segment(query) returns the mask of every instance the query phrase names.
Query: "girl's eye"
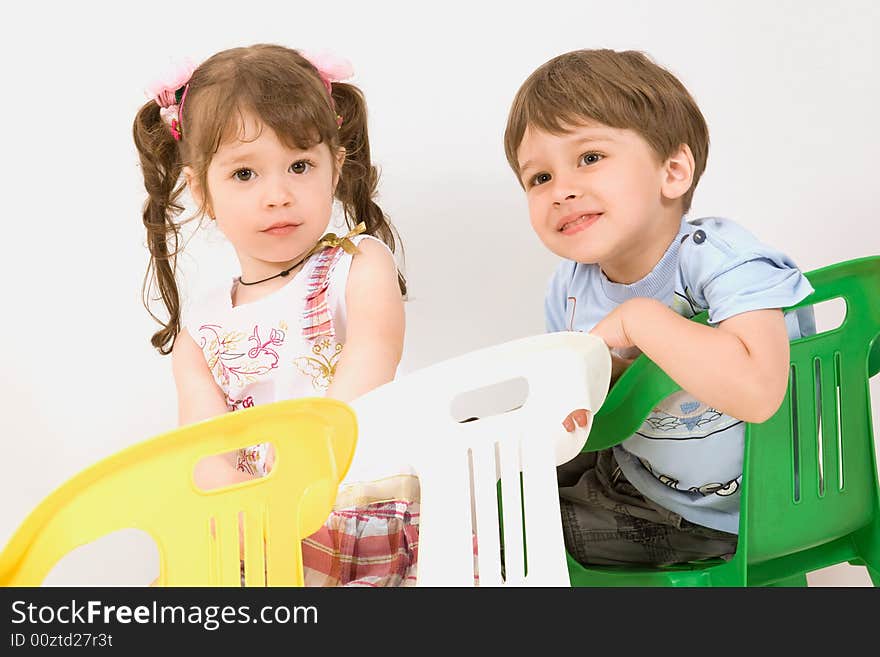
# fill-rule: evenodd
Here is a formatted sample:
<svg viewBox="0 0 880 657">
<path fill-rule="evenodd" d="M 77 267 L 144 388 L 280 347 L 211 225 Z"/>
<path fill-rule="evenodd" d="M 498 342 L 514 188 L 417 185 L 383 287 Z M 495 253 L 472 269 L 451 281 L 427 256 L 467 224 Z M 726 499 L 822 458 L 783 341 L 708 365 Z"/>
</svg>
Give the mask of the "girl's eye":
<svg viewBox="0 0 880 657">
<path fill-rule="evenodd" d="M 545 183 L 549 181 L 551 177 L 549 173 L 540 173 L 535 175 L 532 179 L 532 185 L 540 185 Z"/>
<path fill-rule="evenodd" d="M 293 163 L 290 168 L 291 171 L 297 174 L 303 174 L 307 172 L 313 165 L 309 162 L 304 160 L 300 160 Z"/>
<path fill-rule="evenodd" d="M 585 165 L 589 165 L 594 164 L 601 160 L 604 156 L 598 153 L 591 152 L 585 154 L 581 156 L 581 162 Z"/>
<path fill-rule="evenodd" d="M 252 179 L 254 175 L 255 175 L 253 171 L 247 168 L 237 169 L 233 174 L 233 178 L 242 182 L 246 182 Z"/>
</svg>

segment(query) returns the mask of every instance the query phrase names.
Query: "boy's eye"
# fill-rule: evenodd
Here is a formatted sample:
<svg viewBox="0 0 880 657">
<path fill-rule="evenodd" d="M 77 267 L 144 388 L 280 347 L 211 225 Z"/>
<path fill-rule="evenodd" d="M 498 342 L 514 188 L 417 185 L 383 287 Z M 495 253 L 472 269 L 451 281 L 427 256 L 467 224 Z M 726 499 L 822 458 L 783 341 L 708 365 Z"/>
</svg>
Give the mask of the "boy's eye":
<svg viewBox="0 0 880 657">
<path fill-rule="evenodd" d="M 300 160 L 293 163 L 290 168 L 291 171 L 297 174 L 302 174 L 307 172 L 313 165 L 309 162 L 304 160 Z"/>
<path fill-rule="evenodd" d="M 532 185 L 539 185 L 543 184 L 547 182 L 551 179 L 551 175 L 548 173 L 539 173 L 532 177 Z"/>
<path fill-rule="evenodd" d="M 252 179 L 254 175 L 255 175 L 253 171 L 247 168 L 242 168 L 237 170 L 233 173 L 233 177 L 237 180 L 242 182 L 246 182 Z"/>
<path fill-rule="evenodd" d="M 585 154 L 581 156 L 581 163 L 585 165 L 589 165 L 594 164 L 605 157 L 599 153 L 591 152 Z"/>
</svg>

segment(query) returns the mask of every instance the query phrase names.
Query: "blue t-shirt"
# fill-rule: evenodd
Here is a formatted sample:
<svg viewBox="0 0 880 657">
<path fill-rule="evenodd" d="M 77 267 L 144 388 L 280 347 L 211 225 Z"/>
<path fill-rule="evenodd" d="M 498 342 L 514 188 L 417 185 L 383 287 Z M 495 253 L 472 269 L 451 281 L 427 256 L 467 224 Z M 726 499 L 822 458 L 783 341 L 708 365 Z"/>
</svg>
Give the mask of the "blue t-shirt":
<svg viewBox="0 0 880 657">
<path fill-rule="evenodd" d="M 788 256 L 759 242 L 752 234 L 729 219 L 710 217 L 687 222 L 683 217 L 678 234 L 655 267 L 645 278 L 628 285 L 611 282 L 597 265 L 563 261 L 553 274 L 545 300 L 545 318 L 548 332 L 569 330 L 589 331 L 617 305 L 633 297 L 654 297 L 688 319 L 707 309 L 710 326 L 747 311 L 788 307 L 807 297 L 814 289 Z M 742 421 L 722 413 L 680 390 L 657 405 L 637 433 L 612 449 L 625 477 L 645 496 L 694 523 L 732 533 L 738 533 L 744 430 Z M 784 314 L 789 340 L 815 333 L 815 322 L 811 306 Z M 712 367 L 711 354 L 706 354 L 705 367 Z"/>
</svg>

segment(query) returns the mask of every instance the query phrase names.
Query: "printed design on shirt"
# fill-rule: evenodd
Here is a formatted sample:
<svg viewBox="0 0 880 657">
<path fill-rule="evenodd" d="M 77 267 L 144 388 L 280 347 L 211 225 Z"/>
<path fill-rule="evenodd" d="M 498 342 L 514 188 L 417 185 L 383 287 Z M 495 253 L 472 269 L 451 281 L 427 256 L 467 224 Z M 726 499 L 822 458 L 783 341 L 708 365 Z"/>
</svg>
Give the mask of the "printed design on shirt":
<svg viewBox="0 0 880 657">
<path fill-rule="evenodd" d="M 272 347 L 282 346 L 285 335 L 283 330 L 272 328 L 265 341 L 261 338 L 258 325 L 255 325 L 252 334 L 249 339 L 254 345 L 248 352 L 248 357 L 252 359 L 258 359 L 262 354 L 273 360 L 268 369 L 272 369 L 276 367 L 279 359 L 278 353 Z"/>
<path fill-rule="evenodd" d="M 567 327 L 567 331 L 575 331 L 574 325 L 575 319 L 576 310 L 577 298 L 573 296 L 567 297 L 568 306 L 571 308 Z"/>
<path fill-rule="evenodd" d="M 233 330 L 224 331 L 222 326 L 215 324 L 205 324 L 199 327 L 199 340 L 209 368 L 223 390 L 228 391 L 231 385 L 240 385 L 254 382 L 260 377 L 277 367 L 280 358 L 276 349 L 282 345 L 285 339 L 286 324 L 282 322 L 279 327 L 261 331 L 259 325 L 254 325 L 251 335 L 246 339 L 251 346 L 245 353 L 248 344 L 244 344 L 245 332 Z"/>
<path fill-rule="evenodd" d="M 264 476 L 266 472 L 266 460 L 268 448 L 268 443 L 263 443 L 240 449 L 238 453 L 236 468 L 240 471 L 245 472 L 253 476 Z"/>
<path fill-rule="evenodd" d="M 226 401 L 227 407 L 230 411 L 234 411 L 254 407 L 254 401 L 253 396 L 249 395 L 242 399 L 233 399 L 228 395 L 226 395 Z"/>
<path fill-rule="evenodd" d="M 691 318 L 705 310 L 698 305 L 694 300 L 688 287 L 686 286 L 683 293 L 676 291 L 674 293 L 671 308 L 678 314 L 686 318 Z"/>
<path fill-rule="evenodd" d="M 322 392 L 326 391 L 334 379 L 337 365 L 343 348 L 343 344 L 333 341 L 329 338 L 322 338 L 314 342 L 311 349 L 312 356 L 303 356 L 296 358 L 293 362 L 301 373 L 312 378 L 312 384 L 315 389 Z"/>
<path fill-rule="evenodd" d="M 683 390 L 671 395 L 658 404 L 644 422 L 638 435 L 651 439 L 687 440 L 704 438 L 710 435 L 727 429 L 740 423 L 740 421 L 722 413 L 711 407 L 695 399 Z"/>
<path fill-rule="evenodd" d="M 673 490 L 698 494 L 704 497 L 715 495 L 723 497 L 727 497 L 733 495 L 739 491 L 741 479 L 741 475 L 725 483 L 708 483 L 697 486 L 692 486 L 685 489 L 680 487 L 680 481 L 665 474 L 656 472 L 648 461 L 642 457 L 638 459 L 647 471 L 665 486 Z"/>
<path fill-rule="evenodd" d="M 679 482 L 678 480 L 663 474 L 657 474 L 653 472 L 649 466 L 648 468 L 650 472 L 664 485 L 668 487 L 673 489 L 678 490 L 678 486 Z M 647 463 L 645 460 L 643 463 Z"/>
<path fill-rule="evenodd" d="M 725 483 L 714 483 L 704 484 L 699 487 L 690 487 L 687 492 L 698 493 L 703 496 L 716 495 L 724 497 L 733 495 L 739 491 L 740 485 L 741 477 L 739 477 Z"/>
</svg>

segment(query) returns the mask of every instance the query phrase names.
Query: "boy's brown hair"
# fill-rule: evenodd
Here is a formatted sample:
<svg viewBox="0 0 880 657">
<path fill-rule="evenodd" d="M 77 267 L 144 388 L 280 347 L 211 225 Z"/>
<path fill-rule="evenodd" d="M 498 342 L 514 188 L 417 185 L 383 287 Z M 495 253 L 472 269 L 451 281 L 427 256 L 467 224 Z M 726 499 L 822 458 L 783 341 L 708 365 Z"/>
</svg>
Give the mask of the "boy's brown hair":
<svg viewBox="0 0 880 657">
<path fill-rule="evenodd" d="M 663 162 L 683 144 L 687 144 L 693 153 L 695 164 L 691 186 L 682 199 L 684 212 L 689 210 L 694 191 L 706 165 L 709 143 L 708 129 L 704 118 L 692 96 L 677 78 L 641 52 L 601 49 L 573 51 L 553 58 L 534 71 L 518 90 L 511 107 L 504 136 L 505 153 L 512 169 L 519 179 L 519 168 L 516 154 L 526 129 L 530 126 L 554 134 L 564 133 L 566 127 L 593 121 L 615 128 L 633 130 L 645 139 Z"/>
</svg>

